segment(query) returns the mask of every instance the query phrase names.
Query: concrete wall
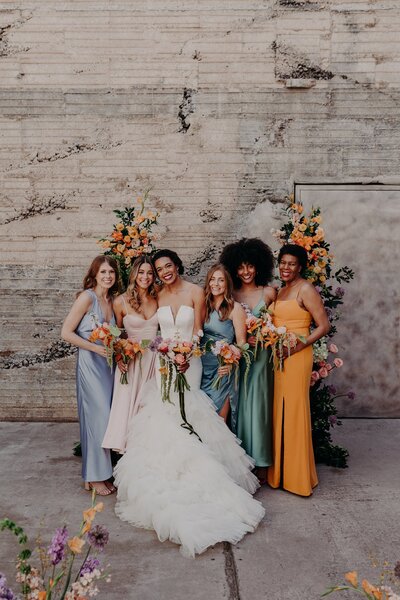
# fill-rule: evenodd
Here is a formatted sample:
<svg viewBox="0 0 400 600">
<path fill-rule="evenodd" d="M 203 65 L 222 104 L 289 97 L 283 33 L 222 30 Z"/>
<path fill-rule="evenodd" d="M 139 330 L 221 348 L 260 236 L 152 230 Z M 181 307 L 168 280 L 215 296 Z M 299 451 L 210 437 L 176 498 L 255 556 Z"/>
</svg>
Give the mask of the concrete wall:
<svg viewBox="0 0 400 600">
<path fill-rule="evenodd" d="M 388 181 L 399 172 L 400 7 L 395 0 L 333 0 L 329 1 L 257 0 L 162 0 L 105 2 L 89 0 L 51 1 L 3 2 L 0 12 L 0 202 L 1 295 L 0 418 L 74 419 L 74 359 L 59 342 L 59 329 L 88 263 L 97 252 L 95 240 L 109 230 L 113 209 L 124 205 L 147 187 L 152 187 L 153 205 L 159 208 L 164 229 L 162 244 L 172 246 L 182 253 L 192 277 L 199 280 L 224 243 L 252 230 L 271 242 L 269 230 L 278 224 L 274 210 L 296 182 Z M 391 231 L 382 230 L 381 243 L 389 250 Z M 359 402 L 357 414 L 370 414 L 370 408 Z M 334 247 L 336 231 L 329 232 Z M 357 256 L 353 264 L 356 270 L 361 259 Z"/>
</svg>

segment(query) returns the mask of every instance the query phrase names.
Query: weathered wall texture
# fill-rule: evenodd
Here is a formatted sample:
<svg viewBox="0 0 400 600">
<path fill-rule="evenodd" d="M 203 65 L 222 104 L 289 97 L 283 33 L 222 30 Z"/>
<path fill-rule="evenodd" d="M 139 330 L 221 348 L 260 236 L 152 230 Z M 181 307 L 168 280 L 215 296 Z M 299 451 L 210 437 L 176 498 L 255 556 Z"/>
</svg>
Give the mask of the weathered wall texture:
<svg viewBox="0 0 400 600">
<path fill-rule="evenodd" d="M 267 0 L 148 0 L 92 1 L 88 0 L 2 2 L 0 10 L 0 161 L 1 183 L 0 244 L 2 255 L 0 390 L 0 416 L 4 418 L 74 419 L 74 359 L 59 341 L 59 327 L 91 257 L 97 253 L 95 239 L 110 230 L 113 208 L 123 206 L 137 193 L 150 186 L 166 232 L 162 242 L 181 252 L 193 277 L 200 278 L 223 244 L 245 230 L 255 210 L 258 232 L 271 242 L 269 228 L 277 225 L 272 209 L 299 182 L 387 181 L 399 173 L 400 8 L 396 0 L 323 0 L 319 1 Z M 357 406 L 358 414 L 371 414 L 361 401 Z M 383 230 L 381 240 L 384 245 L 391 233 Z M 335 243 L 335 231 L 329 237 Z"/>
</svg>

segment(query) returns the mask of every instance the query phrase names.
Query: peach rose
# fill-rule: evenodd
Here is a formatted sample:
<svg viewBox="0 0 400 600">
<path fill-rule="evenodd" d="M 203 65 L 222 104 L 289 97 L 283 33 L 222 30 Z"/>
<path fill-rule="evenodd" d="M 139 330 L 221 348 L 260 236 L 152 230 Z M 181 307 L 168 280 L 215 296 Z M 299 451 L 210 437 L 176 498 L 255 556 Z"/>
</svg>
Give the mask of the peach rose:
<svg viewBox="0 0 400 600">
<path fill-rule="evenodd" d="M 321 367 L 319 370 L 319 374 L 321 378 L 326 378 L 328 376 L 329 372 L 327 368 L 325 367 Z"/>
<path fill-rule="evenodd" d="M 180 366 L 186 363 L 186 359 L 184 355 L 182 354 L 177 354 L 175 357 L 174 362 L 178 365 Z"/>
<path fill-rule="evenodd" d="M 358 585 L 358 578 L 357 571 L 346 572 L 345 577 L 346 581 L 348 581 L 353 587 L 357 587 Z"/>
<path fill-rule="evenodd" d="M 343 365 L 344 364 L 342 359 L 338 358 L 335 358 L 333 362 L 336 368 L 341 368 Z"/>
<path fill-rule="evenodd" d="M 329 352 L 337 354 L 336 353 L 338 352 L 338 348 L 335 344 L 331 343 L 328 347 Z"/>
<path fill-rule="evenodd" d="M 77 554 L 81 552 L 85 542 L 84 540 L 76 536 L 75 536 L 67 541 L 68 545 L 73 554 Z"/>
<path fill-rule="evenodd" d="M 116 228 L 117 231 L 122 231 L 124 228 L 124 224 L 120 223 L 118 223 L 115 228 Z"/>
</svg>

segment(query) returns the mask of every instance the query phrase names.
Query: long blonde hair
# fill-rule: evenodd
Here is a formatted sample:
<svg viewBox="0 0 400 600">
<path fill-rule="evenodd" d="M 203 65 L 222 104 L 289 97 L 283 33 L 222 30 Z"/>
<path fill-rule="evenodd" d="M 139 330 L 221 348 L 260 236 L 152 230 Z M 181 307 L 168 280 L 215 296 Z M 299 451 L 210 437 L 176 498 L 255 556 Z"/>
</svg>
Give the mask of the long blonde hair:
<svg viewBox="0 0 400 600">
<path fill-rule="evenodd" d="M 232 278 L 226 268 L 221 264 L 215 264 L 208 271 L 204 288 L 205 292 L 206 314 L 205 321 L 209 320 L 210 315 L 214 309 L 214 298 L 210 288 L 210 280 L 216 271 L 220 271 L 223 273 L 225 280 L 225 288 L 224 297 L 218 311 L 220 319 L 223 321 L 228 319 L 234 307 L 233 286 Z"/>
<path fill-rule="evenodd" d="M 153 264 L 149 257 L 145 256 L 141 256 L 134 261 L 130 270 L 128 284 L 126 292 L 128 303 L 136 312 L 140 312 L 142 300 L 137 287 L 136 281 L 140 268 L 143 264 L 147 264 L 151 266 L 154 278 L 153 282 L 148 289 L 148 293 L 151 297 L 156 298 L 157 292 L 155 285 L 156 275 Z"/>
</svg>

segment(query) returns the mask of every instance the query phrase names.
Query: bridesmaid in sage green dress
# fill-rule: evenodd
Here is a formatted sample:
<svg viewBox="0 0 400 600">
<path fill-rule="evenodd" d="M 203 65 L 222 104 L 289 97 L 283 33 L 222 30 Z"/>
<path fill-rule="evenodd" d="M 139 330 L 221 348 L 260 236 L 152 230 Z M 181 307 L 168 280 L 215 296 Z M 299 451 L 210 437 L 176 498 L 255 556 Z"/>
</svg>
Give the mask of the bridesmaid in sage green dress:
<svg viewBox="0 0 400 600">
<path fill-rule="evenodd" d="M 255 461 L 257 475 L 261 483 L 266 483 L 267 469 L 272 463 L 272 414 L 273 392 L 273 368 L 270 359 L 270 350 L 259 349 L 256 359 L 251 366 L 246 385 L 244 385 L 242 367 L 239 398 L 237 434 L 242 441 L 244 449 Z M 234 284 L 234 297 L 250 314 L 259 317 L 263 309 L 267 308 L 276 299 L 276 290 L 267 284 L 271 281 L 274 264 L 273 254 L 269 247 L 258 238 L 242 239 L 238 242 L 227 245 L 222 252 L 220 260 L 226 267 L 230 273 Z"/>
<path fill-rule="evenodd" d="M 202 341 L 203 347 L 208 342 L 225 341 L 230 344 L 236 342 L 240 346 L 246 342 L 246 314 L 243 308 L 233 297 L 233 285 L 230 275 L 223 265 L 217 264 L 210 269 L 207 275 L 205 286 L 206 314 L 205 321 L 203 328 L 204 334 Z M 231 372 L 232 367 L 228 365 L 219 366 L 218 358 L 211 352 L 206 352 L 202 357 L 202 373 L 201 388 L 212 400 L 219 414 L 229 425 L 232 431 L 236 434 L 238 399 L 238 387 L 235 374 Z M 213 384 L 218 376 L 222 377 L 218 389 Z"/>
</svg>

